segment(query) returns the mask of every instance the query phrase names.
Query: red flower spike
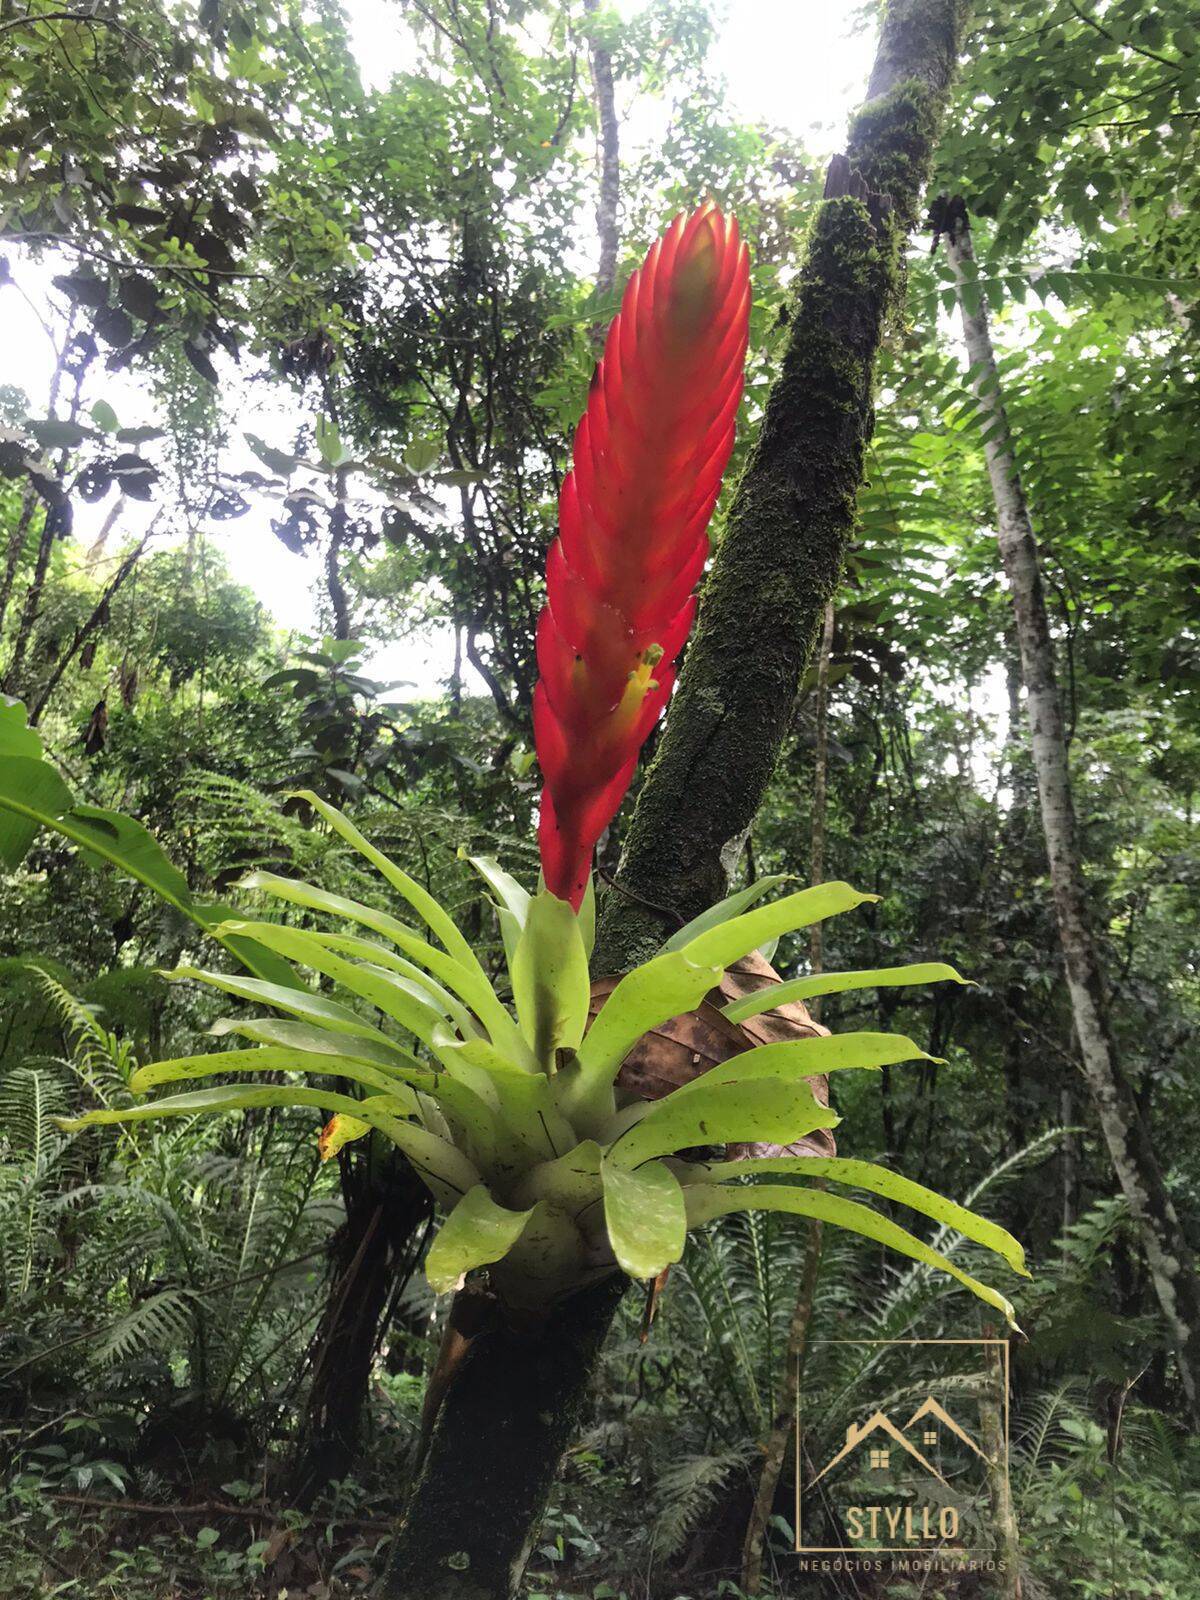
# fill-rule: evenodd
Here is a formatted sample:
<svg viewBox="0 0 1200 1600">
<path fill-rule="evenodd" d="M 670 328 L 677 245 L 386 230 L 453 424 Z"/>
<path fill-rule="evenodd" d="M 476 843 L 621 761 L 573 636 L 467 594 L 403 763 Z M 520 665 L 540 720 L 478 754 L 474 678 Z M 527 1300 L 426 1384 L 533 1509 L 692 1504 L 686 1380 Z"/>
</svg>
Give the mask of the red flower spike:
<svg viewBox="0 0 1200 1600">
<path fill-rule="evenodd" d="M 707 529 L 731 450 L 742 387 L 750 301 L 748 255 L 734 222 L 707 201 L 690 217 L 678 217 L 631 278 L 609 333 L 574 440 L 573 465 L 560 494 L 559 533 L 547 561 L 547 601 L 536 635 L 540 680 L 533 701 L 535 739 L 544 780 L 539 839 L 545 885 L 578 909 L 585 891 L 595 842 L 615 814 L 633 776 L 638 752 L 671 695 L 677 659 L 695 614 L 694 590 L 708 554 Z"/>
</svg>

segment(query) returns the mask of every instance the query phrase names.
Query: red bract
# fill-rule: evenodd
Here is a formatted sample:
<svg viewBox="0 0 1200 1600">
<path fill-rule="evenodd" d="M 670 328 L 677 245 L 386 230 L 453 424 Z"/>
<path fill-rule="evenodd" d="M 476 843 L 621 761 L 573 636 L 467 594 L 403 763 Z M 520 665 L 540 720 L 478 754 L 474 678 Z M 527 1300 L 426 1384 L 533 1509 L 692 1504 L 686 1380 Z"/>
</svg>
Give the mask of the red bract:
<svg viewBox="0 0 1200 1600">
<path fill-rule="evenodd" d="M 734 222 L 707 201 L 690 218 L 678 217 L 630 280 L 605 345 L 574 440 L 573 465 L 560 494 L 559 533 L 546 564 L 548 601 L 538 624 L 537 651 L 540 674 L 533 705 L 536 745 L 544 779 L 539 839 L 545 885 L 578 909 L 586 887 L 595 843 L 616 812 L 632 777 L 639 750 L 671 694 L 677 659 L 695 614 L 694 590 L 708 555 L 707 529 L 731 450 L 743 379 L 750 297 L 747 253 Z"/>
</svg>

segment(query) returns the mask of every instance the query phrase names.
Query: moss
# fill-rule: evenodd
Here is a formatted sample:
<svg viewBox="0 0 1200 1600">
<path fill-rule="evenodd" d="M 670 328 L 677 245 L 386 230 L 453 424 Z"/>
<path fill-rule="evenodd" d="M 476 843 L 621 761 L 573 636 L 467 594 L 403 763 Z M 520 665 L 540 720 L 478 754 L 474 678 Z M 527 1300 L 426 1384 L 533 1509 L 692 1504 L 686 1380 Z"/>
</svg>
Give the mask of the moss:
<svg viewBox="0 0 1200 1600">
<path fill-rule="evenodd" d="M 666 933 L 710 904 L 726 891 L 729 855 L 751 824 L 787 733 L 792 706 L 824 605 L 838 585 L 872 423 L 873 370 L 885 319 L 903 299 L 903 245 L 916 218 L 940 114 L 959 48 L 964 13 L 960 0 L 890 0 L 867 103 L 854 121 L 848 155 L 867 185 L 867 200 L 845 196 L 824 201 L 813 221 L 786 347 L 757 440 L 735 493 L 726 533 L 703 596 L 700 618 L 666 728 L 632 817 L 619 875 L 620 889 L 605 898 L 595 960 L 597 970 L 615 971 L 651 954 Z"/>
</svg>

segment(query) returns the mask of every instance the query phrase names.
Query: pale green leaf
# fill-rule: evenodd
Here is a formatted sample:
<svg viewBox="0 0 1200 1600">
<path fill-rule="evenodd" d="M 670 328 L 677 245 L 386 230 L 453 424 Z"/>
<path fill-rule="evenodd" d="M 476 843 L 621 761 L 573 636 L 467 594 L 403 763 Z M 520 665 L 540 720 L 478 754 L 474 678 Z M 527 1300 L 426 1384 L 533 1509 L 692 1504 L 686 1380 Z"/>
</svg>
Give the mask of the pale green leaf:
<svg viewBox="0 0 1200 1600">
<path fill-rule="evenodd" d="M 771 940 L 878 898 L 855 890 L 847 883 L 835 881 L 801 891 L 723 922 L 690 940 L 679 948 L 695 963 L 727 968 L 746 955 Z"/>
<path fill-rule="evenodd" d="M 128 1108 L 107 1108 L 59 1123 L 68 1132 L 100 1124 L 118 1124 L 273 1106 L 312 1106 L 331 1113 L 341 1112 L 372 1124 L 398 1145 L 438 1200 L 451 1203 L 479 1182 L 479 1173 L 469 1160 L 448 1141 L 379 1107 L 377 1096 L 363 1101 L 329 1090 L 287 1085 L 244 1087 L 225 1086 L 182 1094 Z"/>
<path fill-rule="evenodd" d="M 835 1127 L 841 1119 L 818 1102 L 810 1085 L 802 1079 L 763 1078 L 740 1082 L 711 1082 L 707 1073 L 685 1092 L 677 1091 L 654 1103 L 642 1118 L 619 1135 L 607 1152 L 608 1163 L 630 1168 L 647 1160 L 694 1147 L 732 1142 L 790 1143 L 817 1129 Z"/>
<path fill-rule="evenodd" d="M 1004 1315 L 1009 1324 L 1016 1326 L 1012 1304 L 1001 1294 L 960 1270 L 950 1259 L 881 1215 L 854 1201 L 799 1186 L 749 1184 L 688 1186 L 685 1195 L 689 1228 L 700 1226 L 722 1215 L 749 1210 L 776 1211 L 815 1218 L 831 1226 L 858 1233 L 904 1255 L 950 1275 Z"/>
<path fill-rule="evenodd" d="M 667 952 L 680 950 L 701 934 L 742 914 L 766 894 L 788 881 L 787 874 L 766 875 L 744 888 L 735 892 L 698 915 L 672 935 L 664 944 L 663 950 Z"/>
<path fill-rule="evenodd" d="M 590 986 L 587 958 L 575 913 L 569 903 L 545 891 L 531 900 L 512 964 L 511 980 L 519 1024 L 537 1062 L 548 1072 L 554 1068 L 557 1049 L 573 1050 L 580 1044 L 587 1020 Z"/>
<path fill-rule="evenodd" d="M 467 1272 L 502 1259 L 517 1241 L 533 1213 L 532 1209 L 524 1211 L 513 1211 L 497 1204 L 480 1183 L 467 1192 L 451 1212 L 432 1242 L 426 1258 L 426 1276 L 435 1293 L 447 1293 L 456 1288 Z"/>
<path fill-rule="evenodd" d="M 686 1243 L 687 1222 L 683 1192 L 675 1175 L 660 1161 L 650 1161 L 633 1171 L 606 1160 L 602 1166 L 603 1193 L 607 1233 L 619 1266 L 632 1278 L 652 1278 L 681 1257 Z"/>
<path fill-rule="evenodd" d="M 876 1164 L 849 1159 L 816 1157 L 770 1157 L 751 1160 L 710 1164 L 705 1170 L 713 1181 L 764 1174 L 790 1173 L 807 1178 L 818 1178 L 864 1189 L 925 1214 L 947 1228 L 999 1254 L 1016 1273 L 1028 1277 L 1023 1246 L 1007 1230 L 922 1185 Z"/>
<path fill-rule="evenodd" d="M 840 972 L 825 972 L 797 978 L 773 985 L 726 1005 L 722 1010 L 728 1020 L 738 1023 L 792 1001 L 803 1001 L 813 997 L 873 988 L 928 984 L 945 981 L 968 983 L 952 966 L 937 961 L 887 968 Z"/>
<path fill-rule="evenodd" d="M 748 1081 L 761 1078 L 793 1078 L 812 1077 L 833 1071 L 861 1069 L 872 1070 L 912 1060 L 936 1061 L 910 1039 L 902 1035 L 862 1031 L 830 1036 L 818 1036 L 763 1045 L 730 1057 L 673 1091 L 672 1097 L 688 1096 L 716 1083 Z"/>
</svg>

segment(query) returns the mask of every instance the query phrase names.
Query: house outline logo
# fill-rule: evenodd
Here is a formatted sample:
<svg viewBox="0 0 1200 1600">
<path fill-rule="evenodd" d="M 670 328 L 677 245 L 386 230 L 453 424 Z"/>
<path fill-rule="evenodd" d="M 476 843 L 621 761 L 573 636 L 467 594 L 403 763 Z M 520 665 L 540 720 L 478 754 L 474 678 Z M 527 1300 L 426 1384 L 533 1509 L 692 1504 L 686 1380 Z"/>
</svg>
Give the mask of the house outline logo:
<svg viewBox="0 0 1200 1600">
<path fill-rule="evenodd" d="M 860 1448 L 870 1438 L 881 1432 L 897 1444 L 925 1471 L 949 1489 L 946 1479 L 916 1446 L 908 1436 L 913 1426 L 929 1417 L 935 1418 L 986 1463 L 989 1458 L 970 1436 L 930 1394 L 900 1429 L 881 1410 L 876 1410 L 861 1424 L 852 1423 L 848 1426 L 844 1444 L 808 1484 L 810 1489 Z"/>
<path fill-rule="evenodd" d="M 939 1427 L 946 1430 L 960 1445 L 973 1454 L 988 1472 L 1007 1471 L 1009 1428 L 1009 1348 L 1006 1340 L 980 1338 L 932 1340 L 830 1340 L 813 1342 L 841 1346 L 974 1347 L 984 1357 L 985 1369 L 999 1357 L 1003 1396 L 1000 1456 L 992 1457 L 930 1392 L 900 1427 L 878 1407 L 847 1427 L 845 1441 L 819 1470 L 803 1479 L 801 1395 L 797 1391 L 795 1447 L 795 1553 L 802 1555 L 911 1555 L 922 1546 L 911 1537 L 904 1545 L 867 1546 L 859 1543 L 809 1545 L 804 1542 L 802 1495 L 825 1483 L 825 1493 L 836 1470 L 865 1446 L 883 1459 L 871 1462 L 869 1470 L 891 1470 L 890 1448 L 897 1445 L 918 1469 L 938 1483 L 946 1496 L 952 1494 L 951 1484 L 927 1454 Z M 942 1554 L 967 1556 L 971 1551 L 955 1544 L 942 1546 Z M 922 1429 L 918 1439 L 912 1433 L 924 1423 L 937 1425 Z"/>
</svg>

